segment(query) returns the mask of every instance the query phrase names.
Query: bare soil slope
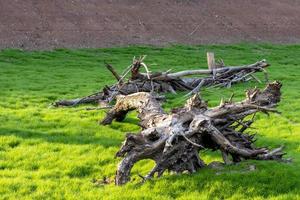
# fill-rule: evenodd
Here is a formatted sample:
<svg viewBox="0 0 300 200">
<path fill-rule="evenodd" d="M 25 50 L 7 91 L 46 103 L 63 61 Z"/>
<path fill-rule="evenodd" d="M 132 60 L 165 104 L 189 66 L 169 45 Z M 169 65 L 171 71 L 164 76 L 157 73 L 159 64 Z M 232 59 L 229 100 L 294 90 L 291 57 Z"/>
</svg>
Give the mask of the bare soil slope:
<svg viewBox="0 0 300 200">
<path fill-rule="evenodd" d="M 245 41 L 285 43 L 300 43 L 300 0 L 294 0 L 176 0 L 68 0 L 0 0 L 0 48 L 13 47 L 31 49 L 46 49 L 60 47 L 97 47 L 120 46 L 131 44 L 147 44 L 162 45 L 170 43 L 199 44 L 212 43 L 228 43 Z"/>
</svg>

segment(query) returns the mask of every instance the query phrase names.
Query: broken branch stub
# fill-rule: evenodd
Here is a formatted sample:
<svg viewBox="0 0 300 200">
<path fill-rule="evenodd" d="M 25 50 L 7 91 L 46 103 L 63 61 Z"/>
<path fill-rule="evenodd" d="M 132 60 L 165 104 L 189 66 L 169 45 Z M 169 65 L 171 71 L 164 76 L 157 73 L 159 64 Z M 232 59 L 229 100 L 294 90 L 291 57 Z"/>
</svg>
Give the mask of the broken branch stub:
<svg viewBox="0 0 300 200">
<path fill-rule="evenodd" d="M 210 70 L 214 70 L 216 67 L 214 53 L 212 52 L 207 52 L 207 57 L 208 69 Z"/>
<path fill-rule="evenodd" d="M 239 162 L 245 159 L 270 160 L 282 160 L 283 153 L 281 147 L 273 150 L 257 147 L 253 144 L 254 140 L 252 135 L 248 135 L 244 131 L 249 128 L 254 119 L 245 118 L 257 112 L 277 112 L 274 108 L 280 100 L 280 93 L 281 83 L 275 82 L 267 85 L 264 90 L 254 89 L 246 91 L 246 99 L 240 102 L 225 101 L 219 106 L 212 108 L 208 108 L 206 103 L 197 95 L 192 96 L 183 107 L 175 109 L 170 113 L 164 112 L 158 100 L 154 96 L 149 93 L 141 92 L 129 95 L 122 95 L 117 97 L 115 106 L 109 111 L 101 123 L 105 125 L 110 124 L 115 119 L 119 121 L 123 120 L 128 112 L 134 109 L 138 111 L 138 116 L 142 129 L 140 133 L 136 134 L 128 133 L 126 138 L 116 156 L 124 158 L 119 164 L 116 173 L 115 184 L 120 185 L 124 184 L 130 180 L 130 171 L 134 164 L 140 160 L 147 159 L 151 159 L 155 161 L 155 167 L 145 176 L 145 180 L 152 178 L 156 173 L 159 178 L 166 170 L 181 173 L 186 171 L 192 173 L 202 168 L 206 165 L 201 158 L 201 150 L 206 149 L 221 150 L 225 163 L 235 162 Z"/>
</svg>

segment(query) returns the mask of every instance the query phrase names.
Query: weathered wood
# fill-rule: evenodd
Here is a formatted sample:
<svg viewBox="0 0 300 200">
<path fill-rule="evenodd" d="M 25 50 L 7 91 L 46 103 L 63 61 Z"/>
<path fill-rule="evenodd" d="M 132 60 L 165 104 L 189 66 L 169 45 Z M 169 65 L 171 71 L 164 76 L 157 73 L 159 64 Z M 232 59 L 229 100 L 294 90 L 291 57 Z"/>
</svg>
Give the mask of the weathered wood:
<svg viewBox="0 0 300 200">
<path fill-rule="evenodd" d="M 107 63 L 105 63 L 106 67 L 113 75 L 117 80 L 119 82 L 122 84 L 122 82 L 121 78 L 115 70 L 112 65 L 111 65 Z"/>
<path fill-rule="evenodd" d="M 280 100 L 280 91 L 281 85 L 278 81 L 270 84 L 263 90 L 255 89 L 247 91 L 245 100 L 234 103 L 231 98 L 228 102 L 222 102 L 220 106 L 213 108 L 208 108 L 206 103 L 197 95 L 192 96 L 186 103 L 185 107 L 174 109 L 171 114 L 164 112 L 156 98 L 149 93 L 142 92 L 124 96 L 118 96 L 116 104 L 106 115 L 101 124 L 108 125 L 115 119 L 119 121 L 124 119 L 129 111 L 136 109 L 142 130 L 139 134 L 127 134 L 126 138 L 116 156 L 124 158 L 118 166 L 115 179 L 115 184 L 120 185 L 124 184 L 130 180 L 130 172 L 135 163 L 144 159 L 151 159 L 155 161 L 155 167 L 144 177 L 144 181 L 151 178 L 156 174 L 159 177 L 167 170 L 179 173 L 187 171 L 192 173 L 206 166 L 199 156 L 199 152 L 204 149 L 218 149 L 222 152 L 223 158 L 225 163 L 239 162 L 244 159 L 271 160 L 283 160 L 283 156 L 282 147 L 272 150 L 265 148 L 258 148 L 254 146 L 253 136 L 246 134 L 240 130 L 240 126 L 235 124 L 241 124 L 243 131 L 248 129 L 254 119 L 248 120 L 246 117 L 257 112 L 277 112 L 274 108 Z"/>
<path fill-rule="evenodd" d="M 269 66 L 269 64 L 265 61 L 267 60 L 262 60 L 255 63 L 249 65 L 237 66 L 231 66 L 215 69 L 216 73 L 220 74 L 225 73 L 232 72 L 236 73 L 245 70 L 260 70 Z M 199 70 L 187 70 L 168 74 L 167 76 L 171 78 L 176 78 L 185 76 L 198 75 L 212 74 L 212 71 L 210 70 L 201 69 Z"/>
<path fill-rule="evenodd" d="M 207 59 L 208 69 L 211 71 L 215 69 L 216 67 L 214 53 L 212 52 L 207 52 Z"/>
<path fill-rule="evenodd" d="M 123 95 L 132 94 L 138 92 L 153 92 L 162 93 L 169 92 L 176 93 L 176 91 L 189 91 L 188 96 L 199 92 L 202 87 L 214 87 L 218 86 L 223 87 L 229 87 L 233 84 L 240 82 L 247 81 L 253 78 L 253 73 L 262 71 L 265 72 L 264 68 L 270 65 L 264 60 L 249 65 L 232 67 L 232 66 L 214 69 L 213 71 L 204 69 L 192 70 L 188 70 L 172 73 L 169 70 L 165 72 L 150 72 L 147 66 L 143 61 L 145 57 L 142 57 L 136 60 L 134 58 L 132 65 L 127 68 L 121 76 L 119 76 L 111 65 L 107 65 L 108 70 L 111 71 L 114 76 L 118 81 L 116 84 L 109 86 L 105 86 L 101 92 L 97 92 L 96 95 L 90 95 L 86 97 L 75 99 L 58 101 L 53 104 L 56 106 L 73 106 L 85 103 L 95 103 L 102 102 L 109 103 L 113 101 L 117 95 L 121 94 Z M 206 75 L 208 76 L 199 78 L 197 77 L 188 78 L 184 77 L 191 75 Z M 141 73 L 139 68 L 145 68 L 147 73 Z M 126 74 L 131 73 L 130 77 L 126 82 Z"/>
</svg>

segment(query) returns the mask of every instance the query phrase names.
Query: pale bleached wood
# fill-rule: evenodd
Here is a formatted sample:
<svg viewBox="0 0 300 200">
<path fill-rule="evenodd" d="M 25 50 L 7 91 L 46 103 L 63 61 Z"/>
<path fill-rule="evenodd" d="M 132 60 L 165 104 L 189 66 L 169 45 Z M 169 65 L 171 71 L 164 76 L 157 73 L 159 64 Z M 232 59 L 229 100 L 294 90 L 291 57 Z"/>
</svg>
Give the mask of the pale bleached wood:
<svg viewBox="0 0 300 200">
<path fill-rule="evenodd" d="M 121 121 L 125 118 L 127 113 L 132 110 L 136 109 L 142 130 L 137 134 L 128 133 L 126 138 L 116 156 L 123 157 L 117 168 L 115 180 L 115 185 L 120 185 L 124 184 L 130 180 L 131 170 L 135 163 L 144 159 L 152 159 L 156 163 L 154 167 L 143 179 L 143 181 L 151 178 L 157 173 L 158 177 L 162 175 L 166 170 L 178 173 L 188 172 L 192 173 L 206 166 L 199 156 L 199 152 L 204 149 L 219 149 L 223 155 L 224 162 L 228 164 L 232 162 L 239 162 L 244 159 L 269 160 L 283 160 L 283 155 L 282 148 L 278 148 L 273 150 L 255 147 L 253 136 L 243 132 L 252 124 L 253 120 L 246 117 L 257 112 L 275 112 L 274 108 L 280 100 L 280 91 L 281 85 L 279 82 L 269 83 L 264 90 L 254 89 L 246 91 L 246 99 L 240 102 L 224 101 L 219 106 L 212 108 L 208 108 L 206 103 L 197 95 L 193 95 L 186 103 L 184 107 L 175 109 L 170 113 L 165 112 L 162 108 L 157 98 L 149 93 L 142 92 L 124 96 L 118 96 L 116 104 L 107 114 L 101 123 L 105 125 L 112 123 L 114 119 Z"/>
<path fill-rule="evenodd" d="M 212 52 L 207 52 L 207 59 L 208 69 L 212 71 L 213 70 L 216 68 L 215 60 L 214 53 Z"/>
</svg>

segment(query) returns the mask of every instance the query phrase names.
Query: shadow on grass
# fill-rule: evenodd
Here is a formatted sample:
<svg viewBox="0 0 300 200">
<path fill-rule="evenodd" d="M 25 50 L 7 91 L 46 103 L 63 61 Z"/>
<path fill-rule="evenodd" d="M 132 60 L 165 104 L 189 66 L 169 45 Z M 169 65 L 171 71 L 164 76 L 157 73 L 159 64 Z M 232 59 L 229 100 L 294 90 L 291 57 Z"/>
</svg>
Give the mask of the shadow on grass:
<svg viewBox="0 0 300 200">
<path fill-rule="evenodd" d="M 176 193 L 176 188 L 180 185 L 184 185 L 181 191 L 187 194 L 192 193 L 204 193 L 210 199 L 227 199 L 232 197 L 231 195 L 237 194 L 250 197 L 251 199 L 256 197 L 265 199 L 277 196 L 288 195 L 286 194 L 296 197 L 293 195 L 300 195 L 300 181 L 299 176 L 296 175 L 295 171 L 296 169 L 292 165 L 283 163 L 277 163 L 273 161 L 264 161 L 260 162 L 252 161 L 246 161 L 248 162 L 241 163 L 240 166 L 229 166 L 224 168 L 219 175 L 220 171 L 209 169 L 201 170 L 194 174 L 187 177 L 189 175 L 175 176 L 170 176 L 161 181 L 171 183 L 168 190 L 172 192 L 171 196 L 175 198 L 180 197 L 182 193 Z M 250 163 L 254 163 L 257 168 L 255 171 L 244 171 L 244 167 Z M 152 182 L 150 187 L 153 187 L 154 182 Z M 239 198 L 237 195 L 235 198 Z"/>
<path fill-rule="evenodd" d="M 161 194 L 175 199 L 180 197 L 182 199 L 197 199 L 201 196 L 204 196 L 208 199 L 229 199 L 227 198 L 239 199 L 247 197 L 255 199 L 267 199 L 280 196 L 281 198 L 286 199 L 296 198 L 300 193 L 299 155 L 297 148 L 299 145 L 299 141 L 292 141 L 284 140 L 280 137 L 276 139 L 262 136 L 259 139 L 261 144 L 265 144 L 256 146 L 272 146 L 271 149 L 279 146 L 283 144 L 287 147 L 283 150 L 288 153 L 286 157 L 291 157 L 294 162 L 289 163 L 274 161 L 246 160 L 234 165 L 229 165 L 219 169 L 215 169 L 205 168 L 200 170 L 193 174 L 172 175 L 166 174 L 161 178 L 152 180 L 143 185 L 131 183 L 129 187 L 144 190 L 150 190 L 159 195 L 160 191 L 159 189 L 168 186 L 168 190 L 163 190 L 164 194 Z M 250 165 L 255 165 L 255 170 L 249 170 Z"/>
<path fill-rule="evenodd" d="M 102 136 L 94 136 L 86 135 L 88 136 L 80 135 L 67 135 L 51 134 L 23 129 L 22 130 L 16 129 L 0 128 L 0 135 L 2 136 L 13 135 L 20 138 L 27 139 L 38 139 L 46 141 L 52 143 L 73 144 L 80 145 L 89 144 L 100 145 L 106 148 L 108 147 L 115 146 L 120 146 L 122 141 L 122 139 L 117 139 L 112 137 Z"/>
</svg>

